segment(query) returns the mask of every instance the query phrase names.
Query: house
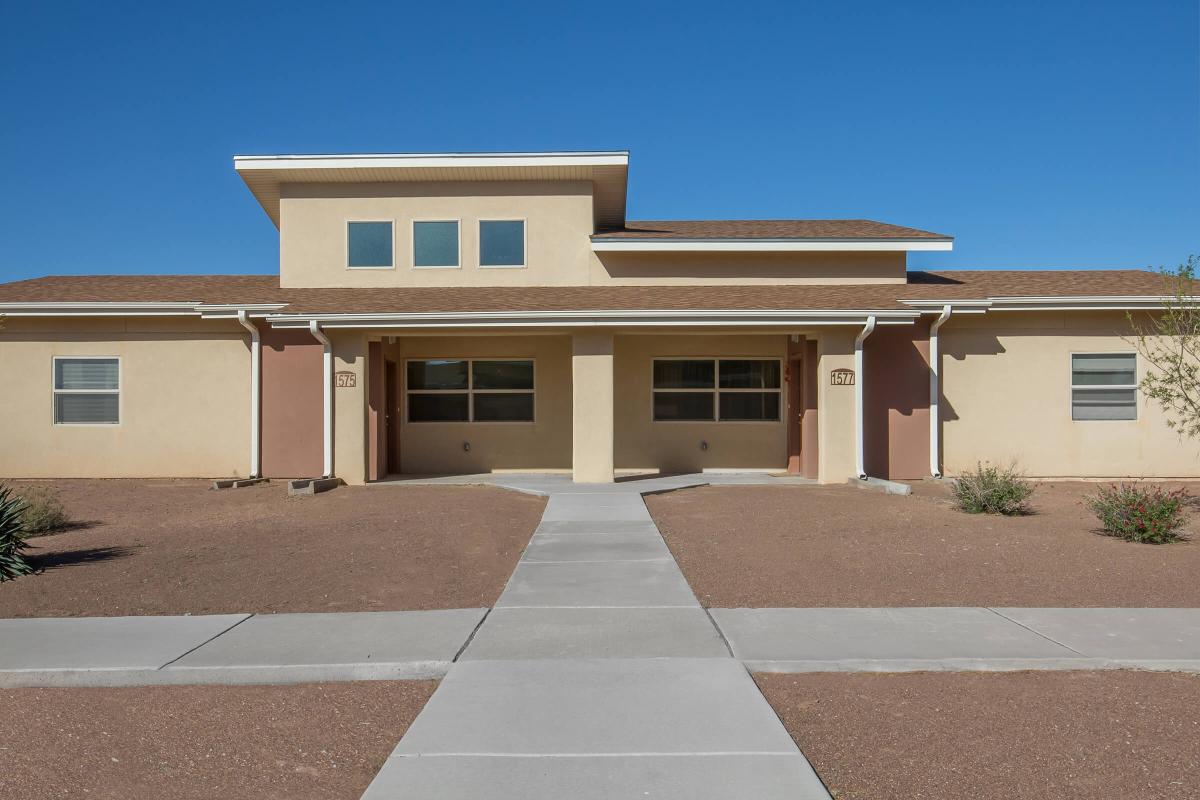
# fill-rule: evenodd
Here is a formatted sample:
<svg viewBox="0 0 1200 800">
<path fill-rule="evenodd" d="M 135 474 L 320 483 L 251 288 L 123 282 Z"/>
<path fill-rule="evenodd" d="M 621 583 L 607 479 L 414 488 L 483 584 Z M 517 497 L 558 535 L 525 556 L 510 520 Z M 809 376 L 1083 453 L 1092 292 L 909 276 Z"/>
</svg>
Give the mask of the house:
<svg viewBox="0 0 1200 800">
<path fill-rule="evenodd" d="M 278 276 L 51 276 L 0 285 L 3 427 L 0 431 L 0 474 L 14 477 L 337 476 L 354 485 L 395 474 L 560 471 L 586 482 L 611 481 L 620 471 L 784 470 L 832 483 L 859 476 L 918 478 L 962 471 L 980 460 L 1015 461 L 1036 476 L 1196 476 L 1196 457 L 1136 387 L 1145 367 L 1127 341 L 1128 313 L 1149 313 L 1161 303 L 1162 279 L 1145 271 L 907 271 L 907 252 L 952 249 L 951 236 L 867 220 L 633 221 L 626 219 L 628 153 L 622 152 L 236 157 L 234 167 L 280 233 Z"/>
</svg>

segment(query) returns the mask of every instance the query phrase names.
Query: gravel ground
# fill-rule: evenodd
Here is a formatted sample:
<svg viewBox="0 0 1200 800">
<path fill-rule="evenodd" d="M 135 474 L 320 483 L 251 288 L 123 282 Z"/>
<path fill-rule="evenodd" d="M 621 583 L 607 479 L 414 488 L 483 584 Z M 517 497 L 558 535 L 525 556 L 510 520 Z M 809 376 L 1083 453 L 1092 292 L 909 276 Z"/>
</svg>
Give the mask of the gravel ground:
<svg viewBox="0 0 1200 800">
<path fill-rule="evenodd" d="M 646 502 L 684 573 L 703 604 L 712 607 L 868 607 L 897 606 L 1200 607 L 1200 540 L 1168 545 L 1135 544 L 1096 534 L 1094 517 L 1080 502 L 1097 484 L 1078 482 L 1040 483 L 1032 500 L 1035 514 L 1015 518 L 963 514 L 952 507 L 945 486 L 919 484 L 912 496 L 900 497 L 849 487 L 705 487 L 648 497 Z M 1191 529 L 1200 529 L 1200 517 L 1192 517 Z"/>
<path fill-rule="evenodd" d="M 544 499 L 487 487 L 344 487 L 312 497 L 288 498 L 284 483 L 213 492 L 202 481 L 54 480 L 69 512 L 80 524 L 76 529 L 30 540 L 34 564 L 45 571 L 0 584 L 0 617 L 359 611 L 481 607 L 493 605 L 543 513 Z"/>
<path fill-rule="evenodd" d="M 873 800 L 970 798 L 974 800 L 1126 800 L 1182 800 L 1200 797 L 1200 676 L 1172 673 L 1110 672 L 1028 672 L 1020 673 L 960 673 L 755 675 L 757 683 L 837 800 Z"/>
<path fill-rule="evenodd" d="M 272 686 L 208 686 L 0 690 L 0 797 L 28 800 L 71 798 L 131 798 L 297 800 L 358 799 L 435 688 L 433 680 Z"/>
</svg>

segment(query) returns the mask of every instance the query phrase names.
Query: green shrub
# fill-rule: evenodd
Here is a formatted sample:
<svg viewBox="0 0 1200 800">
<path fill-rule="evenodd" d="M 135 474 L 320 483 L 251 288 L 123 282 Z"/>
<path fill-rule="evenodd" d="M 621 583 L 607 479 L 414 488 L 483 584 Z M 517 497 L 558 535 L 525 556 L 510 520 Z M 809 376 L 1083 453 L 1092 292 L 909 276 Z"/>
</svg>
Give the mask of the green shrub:
<svg viewBox="0 0 1200 800">
<path fill-rule="evenodd" d="M 20 495 L 25 505 L 22 515 L 25 536 L 45 534 L 66 528 L 70 522 L 70 518 L 61 502 L 58 491 L 51 486 L 34 484 L 22 489 Z"/>
<path fill-rule="evenodd" d="M 1012 516 L 1030 512 L 1026 501 L 1034 492 L 1034 485 L 1024 478 L 1014 465 L 1002 468 L 993 465 L 979 463 L 975 470 L 965 473 L 952 482 L 952 489 L 956 505 L 962 511 L 973 514 L 984 513 Z"/>
<path fill-rule="evenodd" d="M 1084 503 L 1097 516 L 1105 533 L 1128 541 L 1154 544 L 1174 542 L 1183 538 L 1181 530 L 1186 518 L 1186 507 L 1192 497 L 1184 490 L 1168 491 L 1159 486 L 1144 486 L 1136 484 L 1121 484 L 1101 488 L 1097 494 L 1086 497 Z"/>
<path fill-rule="evenodd" d="M 26 547 L 22 515 L 24 504 L 21 498 L 14 496 L 9 487 L 0 486 L 0 582 L 31 573 L 33 568 L 26 562 L 23 554 Z"/>
</svg>

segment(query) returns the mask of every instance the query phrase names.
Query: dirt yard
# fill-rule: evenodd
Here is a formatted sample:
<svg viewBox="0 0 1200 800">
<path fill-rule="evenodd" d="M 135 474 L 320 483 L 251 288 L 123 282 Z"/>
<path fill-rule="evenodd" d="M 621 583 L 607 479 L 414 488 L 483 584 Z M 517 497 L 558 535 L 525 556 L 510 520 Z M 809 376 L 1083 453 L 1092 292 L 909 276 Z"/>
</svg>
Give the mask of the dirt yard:
<svg viewBox="0 0 1200 800">
<path fill-rule="evenodd" d="M 1200 607 L 1200 539 L 1169 545 L 1136 544 L 1096 534 L 1094 518 L 1080 501 L 1098 485 L 1080 482 L 1040 483 L 1032 499 L 1034 515 L 1013 518 L 963 514 L 952 507 L 945 486 L 919 485 L 911 497 L 892 496 L 847 486 L 813 487 L 706 487 L 647 497 L 647 504 L 687 578 L 703 604 L 712 607 L 868 607 L 891 606 Z M 1200 530 L 1200 512 L 1193 512 L 1191 530 Z M 1200 495 L 1200 486 L 1192 484 L 1189 491 Z"/>
<path fill-rule="evenodd" d="M 1102 798 L 1138 798 L 1142 800 L 1182 800 L 1200 797 L 1200 677 L 1181 673 L 1085 672 L 850 674 L 759 674 L 754 677 L 792 735 L 837 800 L 868 800 L 968 798 L 975 800 L 1098 800 Z"/>
<path fill-rule="evenodd" d="M 495 602 L 539 520 L 545 500 L 488 487 L 343 487 L 317 496 L 288 498 L 283 483 L 212 492 L 201 481 L 68 480 L 54 482 L 78 528 L 30 540 L 34 565 L 45 571 L 0 584 L 0 617 L 354 611 L 483 607 Z"/>
<path fill-rule="evenodd" d="M 33 800 L 82 797 L 118 800 L 140 798 L 293 800 L 338 798 L 357 800 L 437 686 L 432 680 L 274 686 L 206 686 L 0 690 L 0 797 Z"/>
</svg>

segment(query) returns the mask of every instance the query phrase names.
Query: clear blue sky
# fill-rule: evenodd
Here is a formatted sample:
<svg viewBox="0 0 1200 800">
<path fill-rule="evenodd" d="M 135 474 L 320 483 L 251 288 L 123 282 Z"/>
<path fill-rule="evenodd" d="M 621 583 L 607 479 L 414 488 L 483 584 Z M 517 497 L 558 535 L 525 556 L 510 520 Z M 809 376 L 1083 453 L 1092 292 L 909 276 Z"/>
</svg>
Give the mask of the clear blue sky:
<svg viewBox="0 0 1200 800">
<path fill-rule="evenodd" d="M 0 28 L 0 147 L 0 280 L 64 273 L 275 272 L 278 258 L 275 230 L 231 168 L 234 153 L 616 149 L 631 150 L 630 218 L 753 218 L 866 217 L 957 235 L 955 252 L 912 255 L 913 267 L 1119 267 L 1174 264 L 1200 249 L 1200 26 L 1197 0 L 857 3 L 391 3 L 6 3 Z"/>
</svg>

